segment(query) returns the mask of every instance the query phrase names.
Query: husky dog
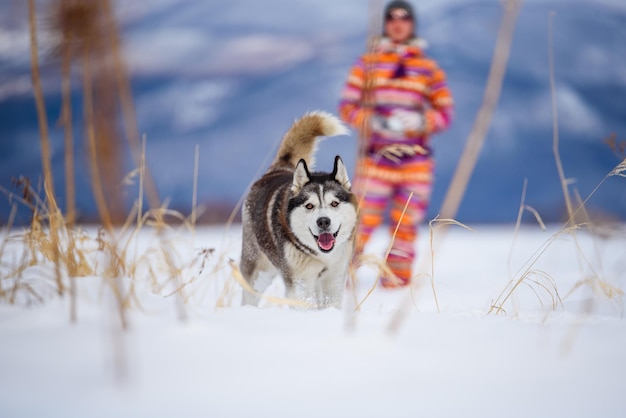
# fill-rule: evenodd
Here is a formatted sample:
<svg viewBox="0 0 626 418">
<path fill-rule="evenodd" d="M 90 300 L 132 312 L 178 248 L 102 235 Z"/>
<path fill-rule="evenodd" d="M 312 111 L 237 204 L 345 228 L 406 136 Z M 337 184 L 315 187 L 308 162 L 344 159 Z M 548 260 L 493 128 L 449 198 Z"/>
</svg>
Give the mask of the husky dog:
<svg viewBox="0 0 626 418">
<path fill-rule="evenodd" d="M 351 192 L 351 184 L 344 164 L 339 156 L 335 157 L 333 172 L 311 172 L 318 137 L 347 134 L 347 130 L 337 118 L 326 112 L 310 112 L 296 121 L 285 135 L 274 160 L 268 170 L 251 188 L 242 211 L 243 235 L 240 268 L 245 279 L 260 295 L 264 292 L 277 274 L 281 275 L 285 284 L 287 297 L 298 300 L 317 308 L 341 307 L 348 269 L 353 252 L 357 212 L 356 198 Z M 260 297 L 244 290 L 242 303 L 258 305 Z"/>
</svg>

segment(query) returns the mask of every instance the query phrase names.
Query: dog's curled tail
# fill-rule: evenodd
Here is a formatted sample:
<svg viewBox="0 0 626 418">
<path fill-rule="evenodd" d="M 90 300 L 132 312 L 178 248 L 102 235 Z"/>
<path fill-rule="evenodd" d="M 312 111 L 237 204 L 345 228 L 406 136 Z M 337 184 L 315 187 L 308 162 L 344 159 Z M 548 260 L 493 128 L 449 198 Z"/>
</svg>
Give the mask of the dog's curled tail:
<svg viewBox="0 0 626 418">
<path fill-rule="evenodd" d="M 286 166 L 295 168 L 300 159 L 304 159 L 311 170 L 314 166 L 314 155 L 316 148 L 318 137 L 324 137 L 348 134 L 348 130 L 342 122 L 336 117 L 324 111 L 315 111 L 306 114 L 295 122 L 283 138 L 272 166 Z"/>
</svg>

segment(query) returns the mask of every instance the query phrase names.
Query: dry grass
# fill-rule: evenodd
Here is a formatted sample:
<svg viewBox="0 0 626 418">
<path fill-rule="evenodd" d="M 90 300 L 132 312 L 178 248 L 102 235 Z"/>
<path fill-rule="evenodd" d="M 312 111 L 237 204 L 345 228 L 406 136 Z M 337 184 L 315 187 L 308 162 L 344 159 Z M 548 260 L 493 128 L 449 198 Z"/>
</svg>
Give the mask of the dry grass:
<svg viewBox="0 0 626 418">
<path fill-rule="evenodd" d="M 74 38 L 79 29 L 70 31 L 69 44 L 63 47 L 63 74 L 67 74 L 68 60 L 83 55 L 83 92 L 85 96 L 84 116 L 88 127 L 87 138 L 91 146 L 92 188 L 96 196 L 103 227 L 94 232 L 76 227 L 72 192 L 68 195 L 66 215 L 62 214 L 56 202 L 52 179 L 47 122 L 37 62 L 37 38 L 34 1 L 29 0 L 33 84 L 41 136 L 42 162 L 44 177 L 43 192 L 35 190 L 27 179 L 16 180 L 23 192 L 19 197 L 3 189 L 14 203 L 8 224 L 0 233 L 0 300 L 13 304 L 43 303 L 52 297 L 66 297 L 69 291 L 71 322 L 80 319 L 76 281 L 99 280 L 113 295 L 113 311 L 123 330 L 129 326 L 128 310 L 146 311 L 138 294 L 145 286 L 154 294 L 173 299 L 179 319 L 188 318 L 188 303 L 195 297 L 205 299 L 209 283 L 220 290 L 214 307 L 233 306 L 233 295 L 240 289 L 257 294 L 242 277 L 238 267 L 223 248 L 188 249 L 179 247 L 181 234 L 195 233 L 198 214 L 197 195 L 199 151 L 196 147 L 194 160 L 192 210 L 189 217 L 170 209 L 167 202 L 160 203 L 151 179 L 145 156 L 146 140 L 139 146 L 134 124 L 134 111 L 118 46 L 117 31 L 103 46 L 76 46 Z M 535 295 L 539 305 L 555 311 L 564 301 L 581 289 L 591 289 L 598 297 L 621 303 L 625 292 L 603 279 L 593 260 L 588 258 L 575 238 L 578 231 L 591 225 L 584 206 L 606 179 L 612 176 L 626 177 L 626 158 L 611 171 L 586 198 L 573 203 L 569 195 L 569 184 L 561 167 L 559 174 L 568 208 L 568 219 L 561 229 L 532 254 L 491 303 L 489 313 L 508 313 L 520 288 L 527 288 Z M 129 145 L 135 156 L 137 167 L 119 181 L 123 184 L 139 183 L 138 196 L 122 224 L 114 224 L 99 175 L 98 131 L 92 106 L 97 99 L 91 96 L 90 50 L 109 47 L 114 58 L 115 74 Z M 441 310 L 435 284 L 435 260 L 441 240 L 449 226 L 469 228 L 453 219 L 470 175 L 467 171 L 459 171 L 461 180 L 448 192 L 440 218 L 433 219 L 429 224 L 430 256 L 421 259 L 430 264 L 429 273 L 420 272 L 413 277 L 410 298 L 404 300 L 389 324 L 389 331 L 397 331 L 405 318 L 420 278 L 429 278 L 436 307 Z M 493 78 L 485 94 L 484 104 L 471 137 L 472 149 L 461 162 L 471 171 L 480 147 L 479 134 L 484 136 L 499 90 L 501 66 L 505 63 L 510 33 L 519 2 L 509 2 L 507 6 L 507 20 L 503 21 L 504 38 L 497 49 L 501 54 L 492 64 Z M 555 277 L 537 265 L 554 241 L 565 235 L 574 237 L 576 259 L 587 272 L 562 298 Z M 352 271 L 361 266 L 370 266 L 386 277 L 394 278 L 384 258 L 362 254 L 355 260 Z M 18 203 L 31 209 L 32 217 L 29 227 L 21 233 L 14 233 L 12 225 Z M 530 212 L 544 229 L 543 221 L 536 210 L 525 204 L 526 182 L 524 184 L 511 253 L 512 254 L 524 211 Z M 62 115 L 67 148 L 71 148 L 75 134 L 71 130 L 72 110 L 65 103 Z M 259 295 L 268 303 L 306 308 L 312 307 L 301 301 Z M 73 153 L 66 152 L 66 189 L 73 191 Z M 377 280 L 360 301 L 356 294 L 356 282 L 352 286 L 355 311 L 359 311 L 377 287 Z M 152 234 L 153 238 L 147 248 L 140 247 L 139 235 Z M 107 8 L 104 27 L 113 28 L 112 15 Z M 558 133 L 555 133 L 555 160 L 560 164 L 558 153 Z M 71 88 L 64 76 L 64 98 Z M 149 198 L 149 209 L 144 212 L 144 194 Z M 67 6 L 69 2 L 59 0 L 59 4 Z M 231 226 L 233 215 L 227 224 L 227 229 Z M 87 4 L 76 0 L 72 4 Z M 239 203 L 232 215 L 241 208 Z"/>
<path fill-rule="evenodd" d="M 621 300 L 624 292 L 603 279 L 598 267 L 601 266 L 601 254 L 596 251 L 592 260 L 583 249 L 577 235 L 582 231 L 592 232 L 591 237 L 595 242 L 598 238 L 594 237 L 592 225 L 590 220 L 575 224 L 571 222 L 572 216 L 587 216 L 582 204 L 561 228 L 548 239 L 535 251 L 512 277 L 502 291 L 491 304 L 488 313 L 506 313 L 505 305 L 522 284 L 532 289 L 542 306 L 550 306 L 553 311 L 563 305 L 563 301 L 570 297 L 577 289 L 588 286 L 597 296 L 609 299 Z M 559 293 L 557 282 L 550 274 L 537 268 L 539 261 L 546 256 L 548 250 L 555 242 L 564 236 L 570 237 L 574 245 L 574 253 L 571 262 L 578 262 L 582 277 L 562 299 Z M 549 303 L 545 305 L 543 295 L 548 295 Z M 517 236 L 519 221 L 519 216 L 515 234 Z M 539 217 L 538 222 L 543 226 Z"/>
<path fill-rule="evenodd" d="M 437 236 L 447 232 L 449 226 L 459 226 L 469 231 L 473 231 L 471 228 L 453 219 L 440 219 L 437 217 L 429 221 L 429 235 L 430 257 L 423 257 L 420 259 L 421 263 L 417 269 L 418 273 L 412 278 L 411 283 L 410 292 L 399 304 L 395 314 L 392 317 L 387 327 L 387 332 L 394 334 L 398 331 L 408 314 L 409 308 L 413 302 L 413 293 L 418 291 L 419 283 L 416 279 L 420 277 L 427 277 L 429 278 L 435 304 L 438 312 L 442 311 L 441 310 L 435 286 L 435 261 L 440 241 Z M 429 274 L 423 272 L 429 270 Z M 426 265 L 430 265 L 429 269 Z"/>
<path fill-rule="evenodd" d="M 509 282 L 491 305 L 488 313 L 506 313 L 504 307 L 519 287 L 523 284 L 529 287 L 534 293 L 539 301 L 543 305 L 541 293 L 548 294 L 550 301 L 550 307 L 555 310 L 562 305 L 562 300 L 558 292 L 556 280 L 547 273 L 534 267 L 553 242 L 562 235 L 567 234 L 571 236 L 575 246 L 576 258 L 581 266 L 581 270 L 586 269 L 591 271 L 592 275 L 577 282 L 567 294 L 566 298 L 579 288 L 585 286 L 591 287 L 595 292 L 610 299 L 616 296 L 622 296 L 623 292 L 602 280 L 594 265 L 581 248 L 577 235 L 578 231 L 584 228 L 592 232 L 593 225 L 584 206 L 609 176 L 623 176 L 626 169 L 626 159 L 619 164 L 608 174 L 599 183 L 584 201 L 575 193 L 578 198 L 578 204 L 575 208 L 569 189 L 571 182 L 565 175 L 559 152 L 558 109 L 557 108 L 554 69 L 552 33 L 554 13 L 550 13 L 549 20 L 548 45 L 549 49 L 549 69 L 553 116 L 553 152 L 568 216 L 567 220 L 560 229 L 541 247 L 531 256 L 514 277 Z M 525 182 L 514 235 L 517 236 L 523 210 L 528 208 L 524 203 L 527 182 Z M 546 229 L 540 216 L 534 209 L 530 208 L 541 227 Z M 511 258 L 512 248 L 509 257 L 509 264 Z"/>
<path fill-rule="evenodd" d="M 117 29 L 108 0 L 97 2 L 82 0 L 57 0 L 49 4 L 47 23 L 59 42 L 53 50 L 52 58 L 61 58 L 63 104 L 61 120 L 64 130 L 67 199 L 66 214 L 62 214 L 56 202 L 51 164 L 47 117 L 44 104 L 38 60 L 39 56 L 36 3 L 31 0 L 28 4 L 31 41 L 31 71 L 40 132 L 44 181 L 43 199 L 26 178 L 17 179 L 15 184 L 23 190 L 19 197 L 3 189 L 10 199 L 31 209 L 32 215 L 30 228 L 21 234 L 11 235 L 10 224 L 0 247 L 2 258 L 2 277 L 0 281 L 0 297 L 16 304 L 21 300 L 43 302 L 51 288 L 61 297 L 70 289 L 70 317 L 73 322 L 77 319 L 76 293 L 76 279 L 98 275 L 112 290 L 122 327 L 127 328 L 126 310 L 135 298 L 131 290 L 124 289 L 122 277 L 131 277 L 141 269 L 142 258 L 130 254 L 129 249 L 140 230 L 149 225 L 160 231 L 165 229 L 165 216 L 178 217 L 164 206 L 157 206 L 143 215 L 143 195 L 146 185 L 150 185 L 150 176 L 145 163 L 145 149 L 140 157 L 135 125 L 130 119 L 134 114 L 134 109 L 130 111 L 129 91 L 123 61 L 119 52 Z M 103 227 L 94 238 L 75 226 L 74 157 L 73 153 L 74 135 L 72 124 L 70 69 L 75 61 L 81 65 L 84 112 L 92 187 Z M 121 177 L 112 167 L 122 167 L 115 159 L 121 153 L 115 148 L 121 141 L 111 136 L 110 126 L 117 126 L 117 114 L 110 112 L 118 101 L 125 112 L 124 124 L 129 142 L 137 157 L 140 182 L 140 195 L 125 222 L 118 228 L 114 225 L 122 220 L 117 194 L 120 189 Z M 172 280 L 182 286 L 181 268 L 172 257 L 173 252 L 170 243 L 164 239 L 159 249 Z M 11 249 L 14 260 L 11 264 L 4 261 L 11 244 L 22 244 L 23 250 Z M 194 194 L 194 209 L 191 222 L 195 225 L 196 207 Z M 99 71 L 103 68 L 110 68 L 113 61 L 115 71 Z M 99 69 L 95 78 L 92 71 L 94 67 Z M 175 293 L 184 297 L 182 289 Z M 132 219 L 136 219 L 136 225 L 132 226 Z"/>
<path fill-rule="evenodd" d="M 569 231 L 561 231 L 550 238 L 543 246 L 539 248 L 514 277 L 518 278 L 510 279 L 506 286 L 491 304 L 488 313 L 506 313 L 504 306 L 510 300 L 514 293 L 522 284 L 528 287 L 537 297 L 540 304 L 544 306 L 543 300 L 541 296 L 541 291 L 545 291 L 548 295 L 550 299 L 550 306 L 555 310 L 561 302 L 557 287 L 556 282 L 547 272 L 534 268 L 538 261 L 547 250 L 552 243 L 563 233 L 575 231 L 576 227 L 572 227 Z"/>
</svg>

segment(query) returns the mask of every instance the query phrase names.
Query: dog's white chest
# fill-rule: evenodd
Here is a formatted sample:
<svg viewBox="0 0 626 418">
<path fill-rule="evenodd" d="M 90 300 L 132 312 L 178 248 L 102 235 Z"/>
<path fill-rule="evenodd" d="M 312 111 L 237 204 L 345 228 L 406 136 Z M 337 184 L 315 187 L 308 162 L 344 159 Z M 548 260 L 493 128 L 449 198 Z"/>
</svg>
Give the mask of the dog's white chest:
<svg viewBox="0 0 626 418">
<path fill-rule="evenodd" d="M 323 258 L 312 257 L 301 252 L 291 245 L 287 245 L 285 257 L 289 262 L 293 281 L 292 294 L 287 296 L 305 301 L 317 307 L 340 307 L 342 301 L 351 251 L 348 244 L 344 244 L 334 249 L 332 253 L 325 254 Z"/>
</svg>

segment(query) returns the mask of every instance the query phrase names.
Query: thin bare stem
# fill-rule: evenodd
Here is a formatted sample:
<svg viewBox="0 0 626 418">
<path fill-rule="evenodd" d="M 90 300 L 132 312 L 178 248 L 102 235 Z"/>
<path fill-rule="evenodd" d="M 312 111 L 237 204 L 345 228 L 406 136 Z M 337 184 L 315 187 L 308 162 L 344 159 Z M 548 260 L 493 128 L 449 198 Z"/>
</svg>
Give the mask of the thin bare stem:
<svg viewBox="0 0 626 418">
<path fill-rule="evenodd" d="M 139 134 L 136 113 L 125 62 L 120 51 L 120 45 L 119 32 L 116 20 L 109 1 L 102 1 L 104 17 L 109 33 L 110 49 L 113 56 L 113 62 L 119 91 L 124 127 L 136 165 L 140 165 L 141 154 Z M 154 181 L 148 168 L 146 166 L 145 175 L 145 187 L 150 207 L 154 209 L 160 207 L 160 201 L 157 189 Z"/>
<path fill-rule="evenodd" d="M 196 224 L 197 220 L 197 192 L 198 182 L 199 160 L 199 145 L 196 145 L 195 150 L 194 166 L 193 179 L 193 183 L 192 206 L 191 221 L 194 231 L 195 231 Z"/>
<path fill-rule="evenodd" d="M 139 161 L 140 169 L 139 191 L 138 202 L 137 227 L 140 228 L 142 224 L 143 212 L 143 195 L 145 174 L 146 164 L 145 165 L 146 153 L 146 136 L 143 134 L 141 148 L 141 153 Z"/>
<path fill-rule="evenodd" d="M 49 223 L 50 227 L 50 236 L 53 247 L 53 260 L 55 267 L 55 274 L 57 286 L 57 291 L 61 296 L 64 292 L 64 286 L 61 277 L 59 261 L 59 253 L 58 230 L 62 216 L 59 212 L 55 197 L 54 186 L 51 163 L 51 152 L 48 128 L 48 122 L 43 95 L 43 90 L 39 70 L 37 29 L 36 20 L 36 8 L 34 0 L 29 0 L 28 6 L 29 16 L 30 43 L 31 57 L 31 74 L 38 118 L 38 123 L 40 131 L 40 137 L 42 164 L 44 177 L 44 189 L 51 219 Z"/>
<path fill-rule="evenodd" d="M 54 195 L 54 186 L 52 177 L 51 158 L 51 153 L 48 126 L 48 120 L 43 96 L 43 92 L 39 70 L 38 45 L 36 18 L 36 8 L 34 0 L 29 0 L 29 17 L 30 39 L 31 65 L 31 75 L 38 118 L 38 124 L 40 132 L 40 140 L 44 178 L 44 186 L 47 193 Z"/>
<path fill-rule="evenodd" d="M 68 226 L 73 227 L 75 219 L 75 204 L 76 200 L 75 193 L 74 145 L 72 122 L 71 87 L 70 67 L 71 61 L 71 51 L 69 47 L 65 47 L 63 51 L 62 74 L 63 72 L 62 83 L 62 94 L 63 98 L 62 107 L 62 117 L 64 132 L 65 165 L 66 195 L 66 217 Z"/>
<path fill-rule="evenodd" d="M 522 216 L 523 214 L 526 194 L 528 181 L 527 179 L 524 179 L 523 187 L 521 197 L 518 214 L 516 221 L 513 239 L 509 252 L 507 260 L 507 267 L 509 271 L 509 277 L 511 277 L 511 261 L 515 245 L 518 235 L 521 223 Z"/>
<path fill-rule="evenodd" d="M 509 56 L 517 17 L 522 1 L 518 0 L 508 0 L 503 6 L 504 12 L 497 37 L 495 49 L 483 98 L 482 104 L 466 142 L 466 145 L 443 202 L 440 212 L 441 217 L 451 219 L 455 218 L 461 201 L 464 195 L 469 181 L 491 124 L 492 117 L 498 102 Z"/>
<path fill-rule="evenodd" d="M 94 125 L 93 100 L 92 83 L 90 65 L 90 56 L 87 44 L 85 44 L 83 51 L 83 83 L 84 105 L 84 116 L 86 125 L 88 142 L 89 144 L 90 168 L 93 191 L 99 213 L 104 226 L 111 235 L 113 228 L 111 215 L 107 205 L 102 183 L 98 161 L 97 149 Z"/>
<path fill-rule="evenodd" d="M 551 12 L 549 16 L 548 37 L 549 78 L 550 84 L 553 120 L 553 152 L 558 173 L 564 197 L 568 215 L 573 223 L 574 220 L 573 211 L 571 200 L 569 193 L 568 182 L 565 176 L 559 152 L 558 112 L 554 71 L 553 35 L 553 18 L 555 13 Z"/>
<path fill-rule="evenodd" d="M 382 17 L 383 4 L 382 0 L 370 0 L 369 9 L 368 35 L 366 43 L 366 52 L 373 53 L 376 47 L 376 43 L 382 32 Z M 364 81 L 361 99 L 361 106 L 369 112 L 373 107 L 373 97 L 375 81 L 374 70 L 374 63 L 370 58 L 365 61 Z M 369 142 L 370 128 L 370 114 L 366 113 L 362 120 L 362 126 L 358 128 L 359 135 L 359 139 L 357 151 L 357 160 L 361 159 L 365 156 Z M 357 170 L 360 170 L 360 165 L 357 165 Z"/>
<path fill-rule="evenodd" d="M 384 257 L 384 262 L 385 264 L 393 246 L 399 227 L 404 217 L 409 204 L 413 197 L 413 193 L 411 192 L 404 206 L 403 210 L 399 219 L 396 225 L 389 244 Z M 362 304 L 366 301 L 376 288 L 378 281 L 378 277 L 370 288 L 365 297 L 357 305 L 353 311 L 359 311 Z M 397 280 L 395 276 L 391 270 L 387 268 L 383 272 L 383 270 L 379 268 L 379 277 L 381 272 L 385 274 L 390 280 Z"/>
</svg>

